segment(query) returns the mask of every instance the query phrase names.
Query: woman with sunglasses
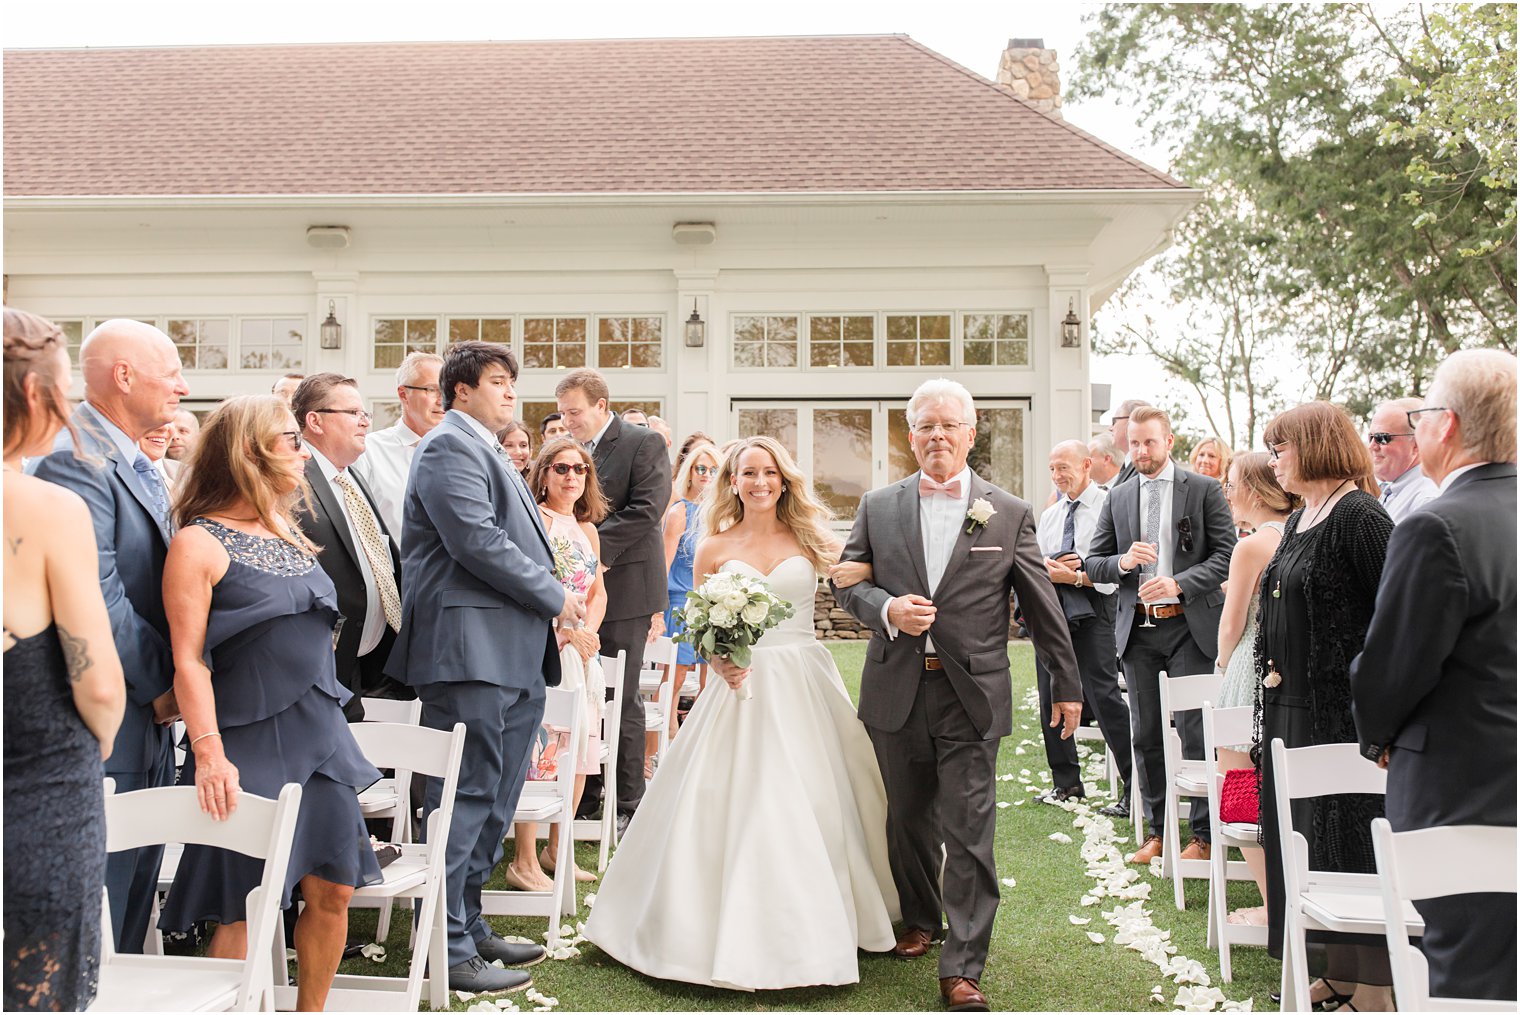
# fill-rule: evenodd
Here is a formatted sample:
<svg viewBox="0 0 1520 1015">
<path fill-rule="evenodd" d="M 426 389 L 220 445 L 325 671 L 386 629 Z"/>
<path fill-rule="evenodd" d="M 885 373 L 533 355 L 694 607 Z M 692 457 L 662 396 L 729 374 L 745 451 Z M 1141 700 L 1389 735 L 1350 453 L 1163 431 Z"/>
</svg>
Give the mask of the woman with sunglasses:
<svg viewBox="0 0 1520 1015">
<path fill-rule="evenodd" d="M 549 765 L 575 764 L 574 802 L 578 808 L 588 775 L 599 771 L 602 717 L 605 704 L 605 684 L 598 656 L 600 641 L 597 633 L 607 606 L 596 524 L 604 519 L 608 511 L 589 451 L 569 436 L 549 439 L 531 468 L 527 482 L 538 503 L 554 554 L 555 575 L 569 591 L 586 598 L 586 619 L 582 628 L 557 630 L 561 669 L 560 689 L 582 689 L 586 700 L 585 733 L 581 743 L 561 754 L 551 749 L 561 731 L 546 727 L 540 736 L 539 765 L 530 767 L 530 777 L 549 778 Z M 521 823 L 514 826 L 515 855 L 503 874 L 508 886 L 527 891 L 549 891 L 553 886 L 545 871 L 554 871 L 560 828 L 552 824 L 543 853 L 536 852 L 536 823 Z M 576 881 L 595 881 L 595 876 L 576 867 L 573 874 Z"/>
<path fill-rule="evenodd" d="M 693 589 L 692 567 L 697 543 L 696 515 L 705 494 L 718 472 L 719 464 L 716 448 L 710 443 L 696 443 L 686 450 L 673 487 L 677 497 L 664 518 L 663 531 L 668 577 L 667 585 L 669 604 L 664 619 L 664 631 L 672 637 L 683 629 L 677 613 L 686 605 L 686 594 Z M 689 670 L 699 662 L 692 645 L 679 643 L 674 678 L 678 694 Z M 671 708 L 669 735 L 674 738 L 677 728 L 677 709 Z"/>
</svg>

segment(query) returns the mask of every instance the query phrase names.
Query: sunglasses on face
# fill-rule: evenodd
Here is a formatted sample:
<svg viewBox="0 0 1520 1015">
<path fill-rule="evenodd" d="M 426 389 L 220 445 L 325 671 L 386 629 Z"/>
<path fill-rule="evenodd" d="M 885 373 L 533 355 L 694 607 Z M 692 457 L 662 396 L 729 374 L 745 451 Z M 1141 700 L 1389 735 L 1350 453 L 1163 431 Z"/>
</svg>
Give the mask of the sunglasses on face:
<svg viewBox="0 0 1520 1015">
<path fill-rule="evenodd" d="M 693 466 L 692 471 L 696 476 L 703 476 L 716 475 L 718 470 L 717 466 L 700 465 Z"/>
<path fill-rule="evenodd" d="M 1177 529 L 1179 538 L 1180 548 L 1185 552 L 1192 552 L 1193 548 L 1193 539 L 1190 518 L 1185 516 L 1179 521 Z"/>
<path fill-rule="evenodd" d="M 303 445 L 302 438 L 299 432 L 291 431 L 278 434 L 288 440 L 291 450 L 296 451 L 300 451 Z"/>
<path fill-rule="evenodd" d="M 1367 437 L 1368 442 L 1380 446 L 1386 446 L 1396 439 L 1413 437 L 1414 433 L 1397 434 L 1393 434 L 1385 432 L 1369 433 Z"/>
<path fill-rule="evenodd" d="M 577 476 L 583 476 L 588 472 L 590 467 L 584 463 L 556 463 L 550 466 L 553 472 L 560 476 L 566 476 L 573 470 Z"/>
</svg>

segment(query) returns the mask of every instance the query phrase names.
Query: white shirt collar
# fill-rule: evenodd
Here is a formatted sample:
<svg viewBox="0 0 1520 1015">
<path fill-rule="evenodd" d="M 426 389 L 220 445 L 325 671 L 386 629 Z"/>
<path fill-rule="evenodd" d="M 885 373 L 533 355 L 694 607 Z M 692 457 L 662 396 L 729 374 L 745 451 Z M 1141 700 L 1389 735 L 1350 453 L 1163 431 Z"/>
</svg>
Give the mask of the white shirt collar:
<svg viewBox="0 0 1520 1015">
<path fill-rule="evenodd" d="M 1095 482 L 1090 479 L 1081 494 L 1074 499 L 1079 503 L 1092 508 L 1098 507 L 1102 498 L 1107 493 Z M 1069 501 L 1072 498 L 1063 498 Z"/>
<path fill-rule="evenodd" d="M 1159 473 L 1153 477 L 1148 477 L 1141 473 L 1136 472 L 1142 484 L 1150 482 L 1161 482 L 1159 481 L 1171 482 L 1175 481 L 1176 464 L 1173 460 L 1168 459 L 1167 463 Z"/>
<path fill-rule="evenodd" d="M 968 464 L 957 474 L 950 478 L 949 482 L 953 483 L 958 481 L 960 484 L 962 501 L 970 497 L 970 484 L 971 470 Z M 918 475 L 925 478 L 926 474 L 921 469 Z"/>
<path fill-rule="evenodd" d="M 409 426 L 404 420 L 398 420 L 394 428 L 401 443 L 405 446 L 414 446 L 422 440 L 422 435 L 418 434 L 413 430 Z"/>
<path fill-rule="evenodd" d="M 306 443 L 312 459 L 317 463 L 325 479 L 331 483 L 338 474 L 344 471 L 339 469 L 332 463 L 312 444 Z"/>
<path fill-rule="evenodd" d="M 101 426 L 126 463 L 135 467 L 135 462 L 138 455 L 143 453 L 138 445 L 129 436 L 110 420 L 96 407 L 86 401 L 84 405 L 91 413 Z"/>
<path fill-rule="evenodd" d="M 600 442 L 612 424 L 613 415 L 610 411 L 606 420 L 601 428 L 589 443 L 592 448 L 595 448 Z"/>
<path fill-rule="evenodd" d="M 1424 474 L 1420 466 L 1417 464 L 1412 466 L 1399 476 L 1386 482 L 1391 489 L 1398 489 L 1403 486 L 1406 482 L 1417 482 Z"/>
<path fill-rule="evenodd" d="M 1456 469 L 1451 472 L 1442 480 L 1438 486 L 1438 496 L 1446 491 L 1456 479 L 1462 475 L 1475 469 L 1492 463 L 1484 462 L 1478 462 Z"/>
</svg>

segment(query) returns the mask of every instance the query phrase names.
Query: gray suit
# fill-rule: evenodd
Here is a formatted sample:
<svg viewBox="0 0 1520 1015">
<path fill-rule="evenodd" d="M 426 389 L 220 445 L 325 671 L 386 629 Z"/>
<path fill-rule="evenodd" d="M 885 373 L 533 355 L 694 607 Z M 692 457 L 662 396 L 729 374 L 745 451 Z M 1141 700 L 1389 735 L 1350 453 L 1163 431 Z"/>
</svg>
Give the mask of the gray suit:
<svg viewBox="0 0 1520 1015">
<path fill-rule="evenodd" d="M 538 511 L 521 479 L 456 409 L 421 441 L 412 462 L 404 508 L 403 618 L 386 674 L 416 689 L 423 702 L 422 725 L 444 731 L 463 721 L 467 734 L 452 825 L 446 851 L 449 966 L 457 965 L 477 955 L 475 944 L 492 933 L 481 917 L 480 891 L 502 853 L 504 830 L 515 810 L 526 773 L 530 747 L 543 714 L 545 687 L 560 682 L 559 659 L 550 621 L 560 612 L 566 592 L 552 573 L 552 553 Z M 441 780 L 429 779 L 424 818 L 440 804 Z"/>
<path fill-rule="evenodd" d="M 972 474 L 968 504 L 985 497 L 996 511 L 985 527 L 960 530 L 938 588 L 928 589 L 916 473 L 897 484 L 864 495 L 841 559 L 872 563 L 873 579 L 834 592 L 841 605 L 872 631 L 862 678 L 859 715 L 873 739 L 888 798 L 888 848 L 906 926 L 941 934 L 941 912 L 949 915 L 949 930 L 940 957 L 940 975 L 981 978 L 999 897 L 993 854 L 995 766 L 1000 739 L 1012 731 L 1012 698 L 1008 651 L 1009 595 L 1016 592 L 1035 641 L 1036 655 L 1051 672 L 1056 701 L 1080 702 L 1082 691 L 1066 622 L 1035 540 L 1035 520 L 1028 504 Z M 941 669 L 925 669 L 925 636 L 888 636 L 882 612 L 889 599 L 908 593 L 930 597 L 938 610 L 931 632 Z M 939 881 L 941 843 L 946 849 L 942 899 Z"/>
<path fill-rule="evenodd" d="M 1140 764 L 1140 785 L 1151 833 L 1165 836 L 1164 823 L 1165 780 L 1159 693 L 1159 672 L 1178 677 L 1213 672 L 1217 649 L 1218 628 L 1225 596 L 1222 590 L 1237 537 L 1230 510 L 1218 481 L 1175 467 L 1170 518 L 1162 521 L 1173 530 L 1172 576 L 1179 585 L 1183 616 L 1154 620 L 1155 627 L 1142 627 L 1143 618 L 1138 612 L 1139 569 L 1123 574 L 1118 561 L 1141 536 L 1139 477 L 1115 485 L 1102 508 L 1085 568 L 1094 583 L 1118 583 L 1117 647 L 1123 663 L 1130 700 L 1132 741 Z M 1178 721 L 1185 757 L 1202 759 L 1201 713 L 1194 711 L 1181 714 Z M 1210 838 L 1206 801 L 1196 798 L 1189 817 L 1193 835 L 1206 843 Z"/>
</svg>

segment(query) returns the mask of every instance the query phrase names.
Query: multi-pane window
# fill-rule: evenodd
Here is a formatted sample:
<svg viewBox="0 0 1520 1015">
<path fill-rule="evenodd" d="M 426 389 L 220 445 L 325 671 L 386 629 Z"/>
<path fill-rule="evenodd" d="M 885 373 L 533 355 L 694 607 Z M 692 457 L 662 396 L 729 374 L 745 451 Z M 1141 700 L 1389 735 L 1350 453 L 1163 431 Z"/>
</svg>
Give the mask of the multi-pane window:
<svg viewBox="0 0 1520 1015">
<path fill-rule="evenodd" d="M 436 353 L 438 325 L 436 318 L 381 318 L 374 321 L 374 336 L 372 365 L 374 370 L 386 370 L 398 368 L 405 356 L 412 352 Z"/>
<path fill-rule="evenodd" d="M 875 315 L 827 315 L 809 317 L 809 364 L 814 367 L 870 367 L 874 365 Z"/>
<path fill-rule="evenodd" d="M 886 365 L 891 366 L 948 366 L 951 362 L 951 319 L 949 314 L 909 315 L 890 315 L 886 316 Z"/>
<path fill-rule="evenodd" d="M 660 368 L 663 339 L 663 318 L 658 316 L 633 316 L 629 317 L 604 317 L 598 321 L 598 364 L 602 369 L 621 368 Z"/>
<path fill-rule="evenodd" d="M 240 322 L 240 365 L 242 369 L 298 372 L 304 369 L 305 336 L 306 320 L 299 318 L 243 318 Z"/>
<path fill-rule="evenodd" d="M 799 410 L 794 408 L 746 408 L 738 410 L 738 436 L 742 438 L 758 435 L 771 436 L 785 447 L 795 460 L 798 456 Z"/>
<path fill-rule="evenodd" d="M 448 318 L 448 339 L 450 346 L 465 341 L 485 341 L 510 346 L 512 338 L 512 320 L 508 318 L 452 318 Z"/>
<path fill-rule="evenodd" d="M 82 320 L 55 319 L 54 323 L 58 325 L 65 337 L 67 350 L 71 364 L 77 366 L 79 362 L 79 349 L 82 343 L 84 332 Z"/>
<path fill-rule="evenodd" d="M 1027 366 L 1030 362 L 1030 322 L 1028 314 L 968 314 L 963 315 L 963 363 L 968 366 Z"/>
<path fill-rule="evenodd" d="M 230 323 L 229 319 L 169 319 L 166 330 L 168 335 L 177 348 L 184 368 L 196 370 L 213 370 L 226 369 L 229 365 Z"/>
<path fill-rule="evenodd" d="M 523 319 L 523 367 L 527 369 L 572 369 L 587 366 L 587 321 L 581 317 L 561 318 L 528 317 Z"/>
<path fill-rule="evenodd" d="M 733 318 L 734 367 L 794 367 L 798 365 L 798 317 L 785 315 L 740 315 Z"/>
</svg>

